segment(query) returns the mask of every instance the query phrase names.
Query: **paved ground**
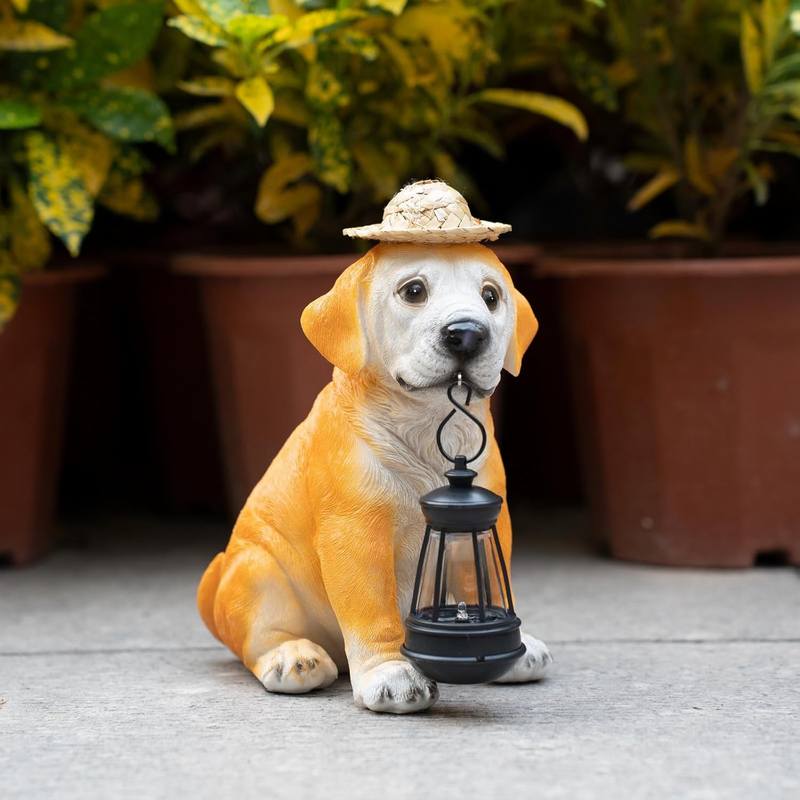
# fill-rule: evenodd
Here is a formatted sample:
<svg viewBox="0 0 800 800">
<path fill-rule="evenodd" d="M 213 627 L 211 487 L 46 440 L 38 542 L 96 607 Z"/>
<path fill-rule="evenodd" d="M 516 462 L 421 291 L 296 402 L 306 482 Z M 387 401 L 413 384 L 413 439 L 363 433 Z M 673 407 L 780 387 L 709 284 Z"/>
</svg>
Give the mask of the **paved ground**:
<svg viewBox="0 0 800 800">
<path fill-rule="evenodd" d="M 529 629 L 550 642 L 558 667 L 549 681 L 522 687 L 442 687 L 442 699 L 432 712 L 414 717 L 379 716 L 353 708 L 346 680 L 322 694 L 301 697 L 269 696 L 241 666 L 203 630 L 193 609 L 196 578 L 227 535 L 221 524 L 131 519 L 71 528 L 72 544 L 33 569 L 0 572 L 0 796 L 4 798 L 255 798 L 273 800 L 312 798 L 506 798 L 785 798 L 800 798 L 800 579 L 792 568 L 763 568 L 739 572 L 677 571 L 612 563 L 596 554 L 580 535 L 581 518 L 561 515 L 522 524 L 513 569 L 519 609 Z"/>
</svg>

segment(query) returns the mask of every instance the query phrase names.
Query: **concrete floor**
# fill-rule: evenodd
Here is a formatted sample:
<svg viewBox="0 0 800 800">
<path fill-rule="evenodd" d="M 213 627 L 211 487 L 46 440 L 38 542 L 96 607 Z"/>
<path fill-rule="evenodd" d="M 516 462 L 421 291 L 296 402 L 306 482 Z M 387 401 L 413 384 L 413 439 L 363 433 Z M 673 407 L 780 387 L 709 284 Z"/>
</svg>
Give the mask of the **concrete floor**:
<svg viewBox="0 0 800 800">
<path fill-rule="evenodd" d="M 540 684 L 523 686 L 442 687 L 440 703 L 428 714 L 406 717 L 379 716 L 353 707 L 346 679 L 324 693 L 297 697 L 270 695 L 203 628 L 194 610 L 194 587 L 202 568 L 228 536 L 223 524 L 128 519 L 70 527 L 70 544 L 33 569 L 0 572 L 0 797 L 5 798 L 287 798 L 491 798 L 793 798 L 800 797 L 800 585 L 797 570 L 773 567 L 733 572 L 667 570 L 615 563 L 599 556 L 580 534 L 581 518 L 560 515 L 519 523 L 513 573 L 520 614 L 528 629 L 549 642 L 557 662 L 553 676 Z"/>
</svg>

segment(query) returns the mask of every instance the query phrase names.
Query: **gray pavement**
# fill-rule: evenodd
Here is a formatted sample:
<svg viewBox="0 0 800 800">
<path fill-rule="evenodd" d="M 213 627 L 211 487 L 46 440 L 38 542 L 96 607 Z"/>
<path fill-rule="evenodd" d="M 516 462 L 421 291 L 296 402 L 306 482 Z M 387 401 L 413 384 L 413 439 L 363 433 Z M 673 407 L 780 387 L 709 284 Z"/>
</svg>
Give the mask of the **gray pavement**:
<svg viewBox="0 0 800 800">
<path fill-rule="evenodd" d="M 70 526 L 68 545 L 34 568 L 0 572 L 0 797 L 5 798 L 305 798 L 532 798 L 800 798 L 800 575 L 792 568 L 761 568 L 745 571 L 670 570 L 617 563 L 602 557 L 588 541 L 580 514 L 517 517 L 513 574 L 518 607 L 527 629 L 549 642 L 557 663 L 550 679 L 528 686 L 442 687 L 440 703 L 428 714 L 406 717 L 379 716 L 353 707 L 346 678 L 324 693 L 298 697 L 268 695 L 242 666 L 205 631 L 194 610 L 194 590 L 200 571 L 228 537 L 225 524 L 128 518 Z"/>
</svg>

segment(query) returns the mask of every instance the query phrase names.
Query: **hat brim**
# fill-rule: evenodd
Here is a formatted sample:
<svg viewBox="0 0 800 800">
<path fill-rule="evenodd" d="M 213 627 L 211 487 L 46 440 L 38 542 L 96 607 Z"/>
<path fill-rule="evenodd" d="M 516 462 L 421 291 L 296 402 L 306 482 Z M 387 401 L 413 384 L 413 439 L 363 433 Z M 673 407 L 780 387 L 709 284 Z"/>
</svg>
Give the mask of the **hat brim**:
<svg viewBox="0 0 800 800">
<path fill-rule="evenodd" d="M 465 243 L 487 241 L 494 241 L 502 234 L 511 231 L 511 224 L 481 221 L 482 224 L 453 228 L 425 229 L 421 228 L 409 229 L 385 229 L 381 223 L 365 226 L 343 229 L 343 235 L 352 238 L 368 239 L 387 242 L 431 244 Z"/>
</svg>

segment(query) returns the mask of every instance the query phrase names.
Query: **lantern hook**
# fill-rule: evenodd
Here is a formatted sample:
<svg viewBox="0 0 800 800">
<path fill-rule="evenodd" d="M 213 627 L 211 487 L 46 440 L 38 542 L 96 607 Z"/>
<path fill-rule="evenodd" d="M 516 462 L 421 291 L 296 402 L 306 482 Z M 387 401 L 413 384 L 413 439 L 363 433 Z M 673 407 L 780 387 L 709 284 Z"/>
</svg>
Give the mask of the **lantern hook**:
<svg viewBox="0 0 800 800">
<path fill-rule="evenodd" d="M 454 464 L 463 459 L 462 463 L 466 465 L 474 461 L 484 452 L 487 442 L 487 434 L 484 426 L 479 419 L 466 408 L 472 398 L 473 388 L 469 383 L 463 379 L 461 372 L 459 372 L 456 380 L 447 389 L 448 400 L 456 407 L 447 414 L 438 427 L 436 435 L 437 446 L 444 458 Z M 460 411 L 464 414 L 479 428 L 481 435 L 481 444 L 477 452 L 470 459 L 459 455 L 454 457 L 447 453 L 442 442 L 442 436 L 443 430 L 456 413 L 456 411 Z M 457 387 L 466 387 L 467 394 L 463 405 L 453 397 L 453 392 Z"/>
</svg>

